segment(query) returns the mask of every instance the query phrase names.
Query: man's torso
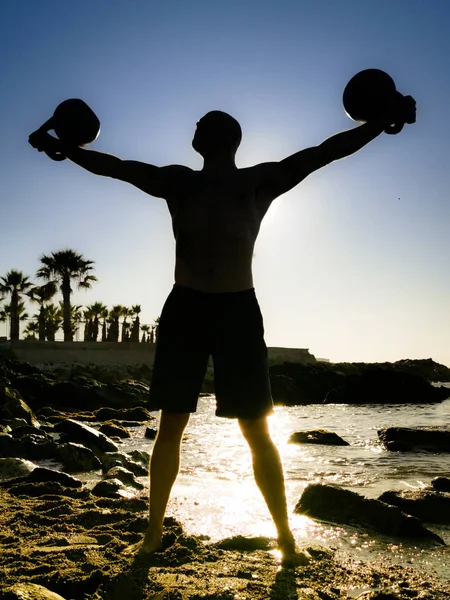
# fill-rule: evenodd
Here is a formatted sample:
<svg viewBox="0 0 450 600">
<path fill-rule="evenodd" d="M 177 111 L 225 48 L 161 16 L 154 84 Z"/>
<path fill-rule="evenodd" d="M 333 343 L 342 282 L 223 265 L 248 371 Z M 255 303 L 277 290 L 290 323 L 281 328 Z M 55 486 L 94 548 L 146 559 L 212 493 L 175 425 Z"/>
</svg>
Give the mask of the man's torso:
<svg viewBox="0 0 450 600">
<path fill-rule="evenodd" d="M 258 193 L 257 172 L 255 168 L 237 169 L 226 176 L 211 177 L 204 173 L 180 167 L 180 171 L 175 173 L 170 195 L 166 198 L 171 215 L 176 248 L 175 282 L 181 285 L 201 291 L 215 293 L 242 291 L 253 287 L 252 271 L 251 266 L 254 247 L 260 228 L 261 222 L 271 203 L 262 199 Z"/>
</svg>

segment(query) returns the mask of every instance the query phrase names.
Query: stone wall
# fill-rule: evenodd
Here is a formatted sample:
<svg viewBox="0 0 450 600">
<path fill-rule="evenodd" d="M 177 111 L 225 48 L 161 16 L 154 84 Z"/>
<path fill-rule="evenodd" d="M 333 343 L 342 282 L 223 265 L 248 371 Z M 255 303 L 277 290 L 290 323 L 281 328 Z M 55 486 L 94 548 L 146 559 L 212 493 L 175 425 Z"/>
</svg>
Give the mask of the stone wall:
<svg viewBox="0 0 450 600">
<path fill-rule="evenodd" d="M 155 344 L 130 342 L 43 342 L 27 340 L 21 340 L 2 344 L 3 349 L 10 348 L 18 360 L 28 362 L 35 365 L 47 363 L 61 363 L 70 364 L 74 363 L 89 364 L 121 364 L 128 365 L 145 364 L 151 366 L 154 360 Z M 269 359 L 270 363 L 284 362 L 305 363 L 316 362 L 316 358 L 305 349 L 269 347 Z"/>
</svg>

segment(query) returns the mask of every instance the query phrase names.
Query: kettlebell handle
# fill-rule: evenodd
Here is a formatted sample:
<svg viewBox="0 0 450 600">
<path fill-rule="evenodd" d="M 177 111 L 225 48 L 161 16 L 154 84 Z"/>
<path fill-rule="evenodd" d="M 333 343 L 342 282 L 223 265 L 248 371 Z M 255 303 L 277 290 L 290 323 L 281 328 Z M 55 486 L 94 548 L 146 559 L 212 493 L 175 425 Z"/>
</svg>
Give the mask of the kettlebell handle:
<svg viewBox="0 0 450 600">
<path fill-rule="evenodd" d="M 48 131 L 53 129 L 53 117 L 47 121 L 37 130 L 30 136 L 37 135 L 37 136 L 41 134 L 48 133 Z M 55 161 L 60 162 L 66 159 L 64 155 L 59 152 L 52 150 L 44 150 L 45 154 L 51 159 Z"/>
</svg>

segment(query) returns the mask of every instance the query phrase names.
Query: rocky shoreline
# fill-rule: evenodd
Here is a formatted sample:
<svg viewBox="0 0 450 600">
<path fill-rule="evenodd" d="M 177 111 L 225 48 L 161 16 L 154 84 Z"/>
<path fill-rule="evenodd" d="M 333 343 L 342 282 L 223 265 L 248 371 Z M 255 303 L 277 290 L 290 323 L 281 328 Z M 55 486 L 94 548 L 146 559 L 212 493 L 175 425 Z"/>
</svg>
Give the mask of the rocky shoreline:
<svg viewBox="0 0 450 600">
<path fill-rule="evenodd" d="M 148 506 L 145 488 L 136 478 L 147 476 L 149 455 L 143 451 L 120 452 L 120 441 L 129 435 L 128 427 L 147 425 L 146 435 L 154 438 L 153 417 L 146 408 L 148 387 L 143 381 L 123 380 L 99 381 L 76 372 L 60 374 L 4 359 L 0 363 L 0 600 L 112 600 L 335 600 L 346 598 L 365 600 L 439 600 L 450 597 L 450 581 L 396 563 L 385 556 L 365 559 L 325 547 L 313 546 L 302 548 L 310 558 L 308 563 L 295 569 L 280 568 L 274 539 L 237 537 L 213 543 L 204 536 L 191 536 L 172 518 L 165 519 L 164 548 L 150 558 L 132 557 L 122 551 L 141 539 L 147 523 Z M 450 480 L 442 477 L 428 489 L 416 494 L 389 492 L 387 496 L 373 501 L 334 486 L 310 485 L 304 491 L 295 510 L 314 519 L 343 523 L 377 532 L 424 552 L 431 548 L 449 549 L 430 523 L 449 523 Z M 440 436 L 429 430 L 397 430 L 379 430 L 380 441 L 391 451 L 448 451 L 450 431 L 443 429 Z M 342 444 L 347 442 L 324 430 L 293 434 L 292 443 Z M 94 472 L 102 478 L 94 485 L 84 485 L 77 477 L 78 473 Z M 406 377 L 388 367 L 381 376 L 384 383 Z M 373 367 L 366 371 L 354 368 L 352 381 L 367 377 L 374 382 Z M 297 366 L 283 365 L 285 378 L 299 378 Z M 414 381 L 420 378 L 422 389 L 439 391 L 419 375 L 411 374 Z M 347 377 L 341 372 L 329 370 L 330 377 Z M 320 390 L 317 376 L 308 389 Z M 315 371 L 305 372 L 312 380 L 320 367 L 314 366 Z M 44 459 L 52 468 L 37 466 Z"/>
</svg>

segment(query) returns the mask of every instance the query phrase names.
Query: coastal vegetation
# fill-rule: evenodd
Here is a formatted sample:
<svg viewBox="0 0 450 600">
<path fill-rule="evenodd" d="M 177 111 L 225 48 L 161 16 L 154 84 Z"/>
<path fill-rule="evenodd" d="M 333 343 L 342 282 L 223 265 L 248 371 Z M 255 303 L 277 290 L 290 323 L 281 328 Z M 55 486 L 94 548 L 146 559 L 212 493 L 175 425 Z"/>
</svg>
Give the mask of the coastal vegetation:
<svg viewBox="0 0 450 600">
<path fill-rule="evenodd" d="M 93 274 L 95 262 L 86 258 L 75 250 L 67 248 L 40 256 L 40 266 L 35 275 L 36 282 L 19 270 L 13 268 L 0 278 L 0 322 L 9 323 L 9 338 L 14 341 L 21 337 L 21 324 L 24 323 L 22 338 L 43 341 L 54 341 L 58 331 L 63 330 L 64 341 L 73 341 L 81 331 L 84 341 L 113 341 L 155 343 L 159 318 L 151 325 L 140 323 L 141 305 L 137 304 L 129 307 L 120 304 L 109 307 L 100 300 L 85 306 L 72 304 L 72 295 L 75 288 L 82 290 L 90 290 L 98 278 Z M 25 304 L 28 300 L 38 311 L 30 316 Z M 59 293 L 60 299 L 54 300 Z"/>
</svg>

